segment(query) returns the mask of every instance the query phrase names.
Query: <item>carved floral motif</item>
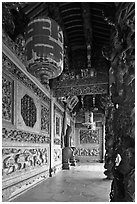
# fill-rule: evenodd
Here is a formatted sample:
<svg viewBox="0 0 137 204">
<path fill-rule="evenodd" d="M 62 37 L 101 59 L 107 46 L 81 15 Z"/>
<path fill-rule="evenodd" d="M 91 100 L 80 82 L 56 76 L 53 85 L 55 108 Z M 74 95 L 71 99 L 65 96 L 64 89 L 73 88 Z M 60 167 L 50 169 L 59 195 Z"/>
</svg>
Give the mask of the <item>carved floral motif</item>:
<svg viewBox="0 0 137 204">
<path fill-rule="evenodd" d="M 6 128 L 2 128 L 2 136 L 3 140 L 15 141 L 22 142 L 39 143 L 48 143 L 50 142 L 50 138 L 48 136 L 36 134 L 23 131 L 19 130 L 7 130 Z"/>
<path fill-rule="evenodd" d="M 49 109 L 45 106 L 42 105 L 41 108 L 41 130 L 43 130 L 47 132 L 48 134 L 49 132 L 49 119 L 50 121 Z"/>
<path fill-rule="evenodd" d="M 12 115 L 13 117 L 12 113 L 13 114 L 12 110 L 13 102 L 13 82 L 7 78 L 3 76 L 2 79 L 2 118 L 7 121 L 12 122 Z"/>
</svg>

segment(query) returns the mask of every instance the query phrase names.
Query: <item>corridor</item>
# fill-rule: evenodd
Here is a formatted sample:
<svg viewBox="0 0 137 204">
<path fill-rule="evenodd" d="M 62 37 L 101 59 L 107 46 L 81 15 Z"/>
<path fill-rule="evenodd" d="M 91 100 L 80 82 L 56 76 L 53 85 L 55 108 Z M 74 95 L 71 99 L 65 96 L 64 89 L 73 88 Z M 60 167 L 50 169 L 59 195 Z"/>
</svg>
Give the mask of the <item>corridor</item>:
<svg viewBox="0 0 137 204">
<path fill-rule="evenodd" d="M 77 163 L 76 167 L 71 167 L 71 170 L 63 170 L 59 172 L 54 176 L 51 178 L 49 178 L 38 185 L 10 201 L 13 202 L 109 202 L 109 197 L 111 182 L 111 180 L 107 180 L 104 174 L 103 175 L 104 169 L 104 164 L 100 163 L 93 163 L 81 164 Z"/>
</svg>

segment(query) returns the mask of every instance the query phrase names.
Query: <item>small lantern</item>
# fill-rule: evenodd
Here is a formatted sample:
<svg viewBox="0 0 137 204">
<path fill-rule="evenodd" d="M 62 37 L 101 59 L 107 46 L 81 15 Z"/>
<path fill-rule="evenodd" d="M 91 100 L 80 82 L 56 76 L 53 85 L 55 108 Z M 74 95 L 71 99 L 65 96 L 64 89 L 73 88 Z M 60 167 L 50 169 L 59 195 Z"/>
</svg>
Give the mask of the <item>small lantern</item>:
<svg viewBox="0 0 137 204">
<path fill-rule="evenodd" d="M 62 73 L 63 69 L 63 33 L 59 25 L 53 20 L 47 17 L 45 18 L 40 18 L 32 20 L 28 25 L 26 32 L 26 46 L 25 44 L 26 54 L 27 70 L 33 75 L 39 79 L 43 84 L 48 84 L 50 79 L 54 78 L 58 76 Z"/>
</svg>

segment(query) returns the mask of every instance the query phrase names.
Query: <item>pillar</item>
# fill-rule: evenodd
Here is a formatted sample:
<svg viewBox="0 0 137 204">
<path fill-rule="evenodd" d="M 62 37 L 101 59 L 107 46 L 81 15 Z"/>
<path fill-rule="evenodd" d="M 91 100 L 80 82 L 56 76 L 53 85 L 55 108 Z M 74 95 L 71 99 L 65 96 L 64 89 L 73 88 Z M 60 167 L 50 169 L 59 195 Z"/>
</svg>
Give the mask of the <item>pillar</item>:
<svg viewBox="0 0 137 204">
<path fill-rule="evenodd" d="M 50 110 L 50 151 L 48 152 L 50 152 L 49 156 L 50 154 L 49 169 L 49 176 L 52 177 L 53 168 L 54 162 L 54 157 L 53 159 L 54 153 L 54 127 L 53 129 L 54 125 L 54 99 L 52 95 L 51 95 L 50 99 L 51 97 Z"/>
</svg>

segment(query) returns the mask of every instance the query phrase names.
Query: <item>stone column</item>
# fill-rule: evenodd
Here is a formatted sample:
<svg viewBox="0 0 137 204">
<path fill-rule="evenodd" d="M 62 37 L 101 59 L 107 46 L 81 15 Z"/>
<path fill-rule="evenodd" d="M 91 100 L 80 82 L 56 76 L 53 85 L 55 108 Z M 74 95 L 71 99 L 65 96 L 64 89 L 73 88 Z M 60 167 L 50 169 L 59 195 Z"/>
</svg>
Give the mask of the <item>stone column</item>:
<svg viewBox="0 0 137 204">
<path fill-rule="evenodd" d="M 51 96 L 50 111 L 50 144 L 49 159 L 50 157 L 49 162 L 49 176 L 52 177 L 53 168 L 54 162 L 54 157 L 53 159 L 54 153 L 54 127 L 53 129 L 54 125 L 54 99 L 52 95 Z"/>
</svg>

